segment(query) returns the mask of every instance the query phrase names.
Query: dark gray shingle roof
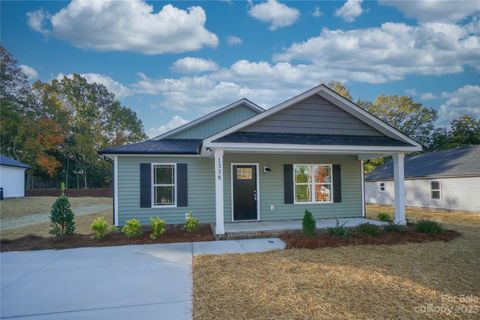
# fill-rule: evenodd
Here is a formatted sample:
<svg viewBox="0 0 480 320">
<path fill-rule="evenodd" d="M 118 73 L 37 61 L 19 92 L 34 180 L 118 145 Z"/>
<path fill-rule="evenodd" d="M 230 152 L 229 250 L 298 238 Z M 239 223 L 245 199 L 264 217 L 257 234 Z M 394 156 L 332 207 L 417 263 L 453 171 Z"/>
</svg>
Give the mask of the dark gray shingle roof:
<svg viewBox="0 0 480 320">
<path fill-rule="evenodd" d="M 425 178 L 443 177 L 479 176 L 480 176 L 480 145 L 476 146 L 460 148 L 441 151 L 432 152 L 406 157 L 405 162 L 405 178 L 427 177 Z M 393 161 L 391 160 L 378 167 L 366 176 L 365 181 L 393 180 Z"/>
<path fill-rule="evenodd" d="M 162 140 L 148 140 L 143 142 L 106 148 L 100 151 L 101 154 L 180 154 L 200 154 L 202 142 L 202 139 L 166 139 Z"/>
<path fill-rule="evenodd" d="M 28 169 L 31 168 L 31 167 L 23 163 L 8 157 L 0 154 L 0 165 L 16 167 L 24 168 Z"/>
<path fill-rule="evenodd" d="M 367 146 L 411 146 L 410 144 L 384 136 L 362 136 L 340 135 L 326 135 L 304 134 L 263 133 L 258 132 L 236 132 L 220 138 L 212 142 L 250 143 L 265 143 L 292 144 L 315 145 L 344 145 Z"/>
</svg>

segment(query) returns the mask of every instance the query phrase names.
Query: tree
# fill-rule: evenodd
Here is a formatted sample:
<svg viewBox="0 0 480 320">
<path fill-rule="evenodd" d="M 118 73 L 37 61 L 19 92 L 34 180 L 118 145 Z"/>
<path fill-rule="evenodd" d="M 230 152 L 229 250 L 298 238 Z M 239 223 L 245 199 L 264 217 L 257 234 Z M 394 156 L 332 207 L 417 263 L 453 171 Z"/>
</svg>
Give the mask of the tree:
<svg viewBox="0 0 480 320">
<path fill-rule="evenodd" d="M 330 80 L 327 85 L 328 87 L 349 100 L 353 100 L 348 88 L 345 85 L 338 81 Z"/>
<path fill-rule="evenodd" d="M 65 235 L 72 235 L 75 230 L 74 214 L 71 209 L 69 199 L 64 195 L 65 186 L 62 182 L 61 186 L 61 190 L 62 194 L 55 202 L 52 207 L 50 219 L 52 228 L 50 233 L 62 239 Z"/>
<path fill-rule="evenodd" d="M 477 145 L 480 144 L 480 120 L 471 115 L 465 115 L 453 120 L 450 125 L 450 128 L 437 128 L 433 134 L 432 143 L 429 150 L 441 150 L 465 146 Z"/>
</svg>

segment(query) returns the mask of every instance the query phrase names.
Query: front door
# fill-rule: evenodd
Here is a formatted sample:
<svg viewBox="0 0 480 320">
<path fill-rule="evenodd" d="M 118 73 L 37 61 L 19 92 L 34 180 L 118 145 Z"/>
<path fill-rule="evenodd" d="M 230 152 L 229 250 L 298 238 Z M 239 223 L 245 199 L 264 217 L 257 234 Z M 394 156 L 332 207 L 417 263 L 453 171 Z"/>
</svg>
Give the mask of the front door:
<svg viewBox="0 0 480 320">
<path fill-rule="evenodd" d="M 233 165 L 233 215 L 234 221 L 245 220 L 257 220 L 257 179 L 256 181 L 257 173 L 257 169 L 256 165 Z"/>
</svg>

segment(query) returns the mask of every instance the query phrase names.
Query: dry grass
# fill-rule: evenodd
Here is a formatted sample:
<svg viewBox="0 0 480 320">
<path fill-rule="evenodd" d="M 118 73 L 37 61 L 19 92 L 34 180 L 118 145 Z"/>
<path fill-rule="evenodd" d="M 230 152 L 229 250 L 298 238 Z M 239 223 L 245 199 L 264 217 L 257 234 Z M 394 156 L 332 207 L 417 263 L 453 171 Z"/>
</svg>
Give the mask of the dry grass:
<svg viewBox="0 0 480 320">
<path fill-rule="evenodd" d="M 45 213 L 49 213 L 54 202 L 58 198 L 54 197 L 27 197 L 21 198 L 6 199 L 0 202 L 0 219 L 10 219 L 24 216 Z M 69 200 L 73 209 L 81 207 L 105 204 L 112 204 L 112 198 L 82 197 L 75 198 L 70 196 Z"/>
<path fill-rule="evenodd" d="M 6 230 L 2 230 L 0 237 L 2 239 L 16 239 L 30 234 L 35 235 L 47 237 L 52 235 L 49 234 L 50 226 L 50 222 L 43 222 L 41 223 L 33 224 L 28 226 Z M 75 217 L 76 229 L 76 233 L 83 234 L 91 234 L 90 226 L 93 220 L 94 219 L 101 216 L 105 217 L 110 224 L 112 224 L 112 210 L 110 209 L 98 212 L 94 214 L 80 215 Z"/>
<path fill-rule="evenodd" d="M 419 244 L 345 247 L 310 250 L 297 249 L 257 254 L 205 256 L 194 257 L 194 319 L 480 319 L 480 220 L 473 214 L 428 212 L 447 225 L 462 232 L 462 236 L 450 242 L 432 242 Z M 408 218 L 418 218 L 421 210 L 407 210 Z"/>
</svg>

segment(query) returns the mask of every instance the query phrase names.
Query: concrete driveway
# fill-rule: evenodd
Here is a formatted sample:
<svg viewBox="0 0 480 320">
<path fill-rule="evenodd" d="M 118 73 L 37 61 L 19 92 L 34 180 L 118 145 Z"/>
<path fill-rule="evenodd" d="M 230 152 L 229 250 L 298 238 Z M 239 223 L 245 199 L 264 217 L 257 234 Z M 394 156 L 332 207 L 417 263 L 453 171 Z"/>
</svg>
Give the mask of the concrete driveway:
<svg viewBox="0 0 480 320">
<path fill-rule="evenodd" d="M 17 318 L 42 319 L 191 319 L 192 307 L 192 283 L 191 274 L 192 256 L 196 254 L 238 253 L 266 251 L 276 249 L 281 249 L 285 246 L 280 239 L 267 239 L 239 240 L 189 243 L 163 244 L 53 250 L 2 253 L 0 257 L 1 261 L 1 310 L 0 315 L 2 319 Z"/>
</svg>

